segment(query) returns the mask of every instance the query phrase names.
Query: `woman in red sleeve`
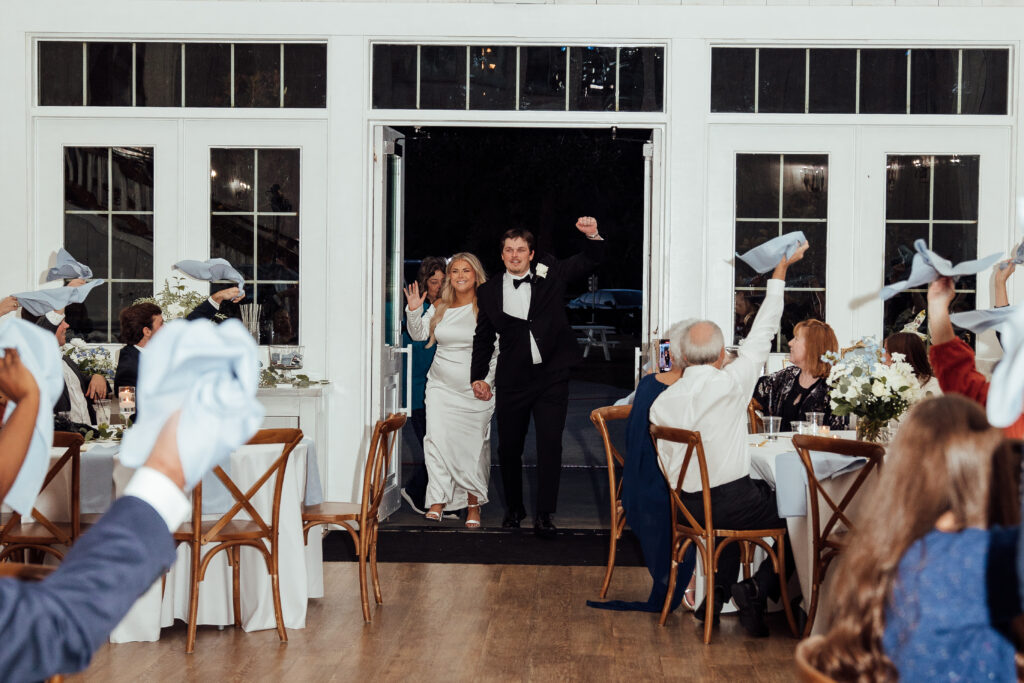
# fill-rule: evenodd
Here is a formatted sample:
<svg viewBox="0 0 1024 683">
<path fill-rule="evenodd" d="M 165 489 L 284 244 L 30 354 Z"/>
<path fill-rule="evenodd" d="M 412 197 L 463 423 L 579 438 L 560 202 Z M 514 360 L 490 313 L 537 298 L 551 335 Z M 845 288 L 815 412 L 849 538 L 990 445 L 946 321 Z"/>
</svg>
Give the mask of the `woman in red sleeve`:
<svg viewBox="0 0 1024 683">
<path fill-rule="evenodd" d="M 928 319 L 932 345 L 929 351 L 929 358 L 934 372 L 944 393 L 958 393 L 979 402 L 982 406 L 986 405 L 990 381 L 976 369 L 974 350 L 962 340 L 956 337 L 949 316 L 949 307 L 955 295 L 953 280 L 947 276 L 930 283 L 928 294 Z M 1020 416 L 1015 423 L 1003 430 L 1009 438 L 1024 438 L 1024 416 Z"/>
</svg>

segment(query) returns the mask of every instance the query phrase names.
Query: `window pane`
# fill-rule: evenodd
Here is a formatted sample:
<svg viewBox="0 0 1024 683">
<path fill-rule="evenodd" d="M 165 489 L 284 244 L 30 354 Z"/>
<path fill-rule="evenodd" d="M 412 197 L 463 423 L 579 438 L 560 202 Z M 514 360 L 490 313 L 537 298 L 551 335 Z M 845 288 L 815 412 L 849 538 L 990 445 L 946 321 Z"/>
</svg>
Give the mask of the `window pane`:
<svg viewBox="0 0 1024 683">
<path fill-rule="evenodd" d="M 108 314 L 109 310 L 108 299 L 110 292 L 111 283 L 105 283 L 92 289 L 84 303 L 69 304 L 65 309 L 65 320 L 69 325 L 66 335 L 67 339 L 79 338 L 88 343 L 106 343 L 115 340 L 108 336 L 107 332 Z M 151 295 L 152 289 L 150 285 L 149 292 L 145 296 Z"/>
<path fill-rule="evenodd" d="M 515 108 L 516 47 L 482 47 L 472 46 L 470 50 L 470 108 L 477 110 L 510 110 Z"/>
<path fill-rule="evenodd" d="M 526 110 L 565 110 L 566 51 L 566 47 L 532 46 L 520 48 L 520 108 Z"/>
<path fill-rule="evenodd" d="M 980 157 L 976 155 L 934 157 L 934 208 L 933 219 L 938 220 L 978 220 L 978 184 Z"/>
<path fill-rule="evenodd" d="M 151 279 L 153 275 L 153 214 L 116 214 L 111 217 L 112 231 L 112 253 L 113 279 Z"/>
<path fill-rule="evenodd" d="M 911 114 L 955 114 L 957 110 L 957 84 L 958 50 L 915 49 L 911 51 Z"/>
<path fill-rule="evenodd" d="M 116 211 L 153 211 L 153 148 L 112 148 L 112 209 Z"/>
<path fill-rule="evenodd" d="M 570 52 L 571 85 L 570 98 L 570 109 L 576 111 L 615 111 L 616 49 L 599 47 L 571 47 Z"/>
<path fill-rule="evenodd" d="M 78 260 L 92 268 L 94 278 L 108 278 L 108 219 L 106 214 L 65 214 L 64 223 L 64 248 Z M 97 295 L 94 291 L 89 299 Z"/>
<path fill-rule="evenodd" d="M 211 149 L 211 211 L 254 211 L 253 188 L 255 184 L 255 157 L 253 149 Z"/>
<path fill-rule="evenodd" d="M 929 218 L 930 174 L 931 161 L 929 157 L 892 155 L 887 158 L 886 207 L 886 220 L 911 219 L 909 220 L 925 220 Z"/>
<path fill-rule="evenodd" d="M 1004 115 L 1008 113 L 1009 51 L 1004 49 L 986 50 L 966 50 L 962 50 L 962 75 L 961 114 L 979 114 Z"/>
<path fill-rule="evenodd" d="M 415 45 L 373 45 L 373 61 L 372 108 L 399 109 L 416 109 L 417 49 Z"/>
<path fill-rule="evenodd" d="M 784 296 L 784 310 L 781 322 L 779 343 L 777 348 L 779 352 L 789 353 L 789 341 L 793 336 L 793 329 L 797 323 L 810 319 L 825 321 L 825 307 L 826 295 L 824 291 L 796 291 L 786 290 Z"/>
<path fill-rule="evenodd" d="M 230 107 L 231 49 L 230 44 L 191 43 L 186 45 L 185 78 L 185 102 L 188 107 Z"/>
<path fill-rule="evenodd" d="M 431 46 L 425 45 L 421 47 L 420 66 L 421 79 L 420 96 L 420 109 L 466 109 L 466 72 L 467 52 L 465 46 Z"/>
<path fill-rule="evenodd" d="M 259 191 L 258 212 L 297 212 L 299 208 L 299 173 L 300 153 L 298 149 L 261 149 L 257 151 L 258 167 L 258 185 Z"/>
<path fill-rule="evenodd" d="M 966 260 L 972 260 L 978 258 L 978 228 L 977 223 L 959 224 L 934 223 L 932 230 L 932 239 L 931 248 L 938 254 L 946 257 L 955 263 Z M 955 285 L 957 289 L 976 289 L 977 283 L 977 275 L 972 275 L 958 278 Z"/>
<path fill-rule="evenodd" d="M 181 61 L 182 51 L 180 43 L 136 43 L 136 106 L 173 107 L 181 107 Z"/>
<path fill-rule="evenodd" d="M 261 306 L 261 343 L 297 344 L 299 328 L 299 284 L 258 284 L 257 301 Z"/>
<path fill-rule="evenodd" d="M 257 270 L 258 280 L 299 280 L 299 218 L 295 216 L 260 216 L 257 221 L 258 238 L 257 251 L 258 264 Z"/>
<path fill-rule="evenodd" d="M 82 42 L 42 41 L 39 44 L 38 71 L 39 105 L 44 106 L 83 106 L 82 61 Z"/>
<path fill-rule="evenodd" d="M 120 328 L 119 315 L 122 310 L 132 305 L 136 299 L 153 296 L 153 282 L 111 283 L 111 334 L 108 342 L 120 341 Z M 99 288 L 89 295 L 86 304 L 91 306 Z M 106 285 L 101 287 L 105 289 Z"/>
<path fill-rule="evenodd" d="M 852 49 L 812 49 L 810 52 L 809 113 L 854 113 L 856 102 L 856 51 Z"/>
<path fill-rule="evenodd" d="M 861 49 L 860 54 L 861 65 L 860 78 L 860 113 L 875 114 L 895 113 L 900 114 L 907 114 L 907 51 L 902 49 L 894 50 L 873 50 Z"/>
<path fill-rule="evenodd" d="M 828 155 L 792 155 L 784 154 L 782 211 L 783 218 L 827 218 L 828 172 Z"/>
<path fill-rule="evenodd" d="M 913 257 L 916 252 L 914 246 L 915 240 L 924 239 L 927 243 L 929 230 L 927 224 L 913 224 L 887 223 L 885 230 L 886 235 L 885 252 L 885 265 L 884 280 L 885 284 L 890 284 L 907 279 L 910 275 Z"/>
<path fill-rule="evenodd" d="M 284 63 L 283 67 L 285 91 L 284 104 L 285 108 L 325 108 L 327 99 L 327 46 L 323 44 L 286 44 L 284 48 Z"/>
<path fill-rule="evenodd" d="M 736 218 L 779 218 L 779 177 L 780 157 L 776 154 L 736 154 Z"/>
<path fill-rule="evenodd" d="M 714 48 L 712 52 L 711 91 L 711 112 L 741 112 L 754 113 L 755 71 L 755 48 Z"/>
<path fill-rule="evenodd" d="M 758 111 L 762 113 L 804 113 L 805 107 L 806 49 L 771 49 L 761 48 L 759 52 L 759 96 Z"/>
<path fill-rule="evenodd" d="M 244 278 L 251 279 L 253 275 L 254 225 L 252 216 L 236 215 L 226 216 L 214 214 L 211 218 L 211 258 L 224 258 L 235 267 Z"/>
<path fill-rule="evenodd" d="M 275 108 L 280 106 L 280 62 L 281 46 L 277 44 L 234 44 L 234 81 L 235 93 L 234 106 L 249 108 L 254 107 Z"/>
<path fill-rule="evenodd" d="M 664 111 L 664 47 L 622 47 L 619 52 L 619 111 Z"/>
<path fill-rule="evenodd" d="M 111 43 L 89 42 L 87 46 L 87 105 L 92 106 L 132 106 L 132 87 L 131 83 L 132 65 L 132 43 Z"/>
<path fill-rule="evenodd" d="M 922 311 L 927 311 L 926 291 L 922 290 L 902 293 L 885 302 L 884 311 L 884 337 L 899 332 Z M 972 293 L 958 293 L 950 306 L 950 312 L 958 312 L 975 310 L 976 304 L 976 295 Z M 956 335 L 972 346 L 976 343 L 976 335 L 968 330 L 959 328 L 954 328 Z"/>
<path fill-rule="evenodd" d="M 797 231 L 803 231 L 811 246 L 803 258 L 788 269 L 786 283 L 788 287 L 807 288 L 822 288 L 826 287 L 827 237 L 827 226 L 826 222 L 804 223 L 788 223 L 783 223 L 783 233 L 786 234 Z M 770 277 L 769 273 L 764 277 Z"/>
<path fill-rule="evenodd" d="M 108 209 L 109 180 L 108 175 L 108 148 L 64 147 L 65 210 L 85 210 L 92 211 Z"/>
</svg>

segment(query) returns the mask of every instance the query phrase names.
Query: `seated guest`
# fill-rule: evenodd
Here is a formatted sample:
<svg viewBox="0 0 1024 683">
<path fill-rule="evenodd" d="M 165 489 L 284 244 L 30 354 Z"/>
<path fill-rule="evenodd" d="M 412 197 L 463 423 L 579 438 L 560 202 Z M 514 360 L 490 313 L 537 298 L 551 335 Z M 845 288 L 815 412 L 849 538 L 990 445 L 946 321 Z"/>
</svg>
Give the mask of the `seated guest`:
<svg viewBox="0 0 1024 683">
<path fill-rule="evenodd" d="M 792 338 L 789 343 L 789 356 L 792 364 L 770 375 L 762 377 L 757 383 L 753 395 L 764 409 L 764 415 L 781 416 L 781 431 L 792 431 L 791 422 L 805 420 L 808 412 L 824 412 L 824 424 L 833 429 L 846 429 L 847 418 L 832 415 L 829 388 L 826 381 L 832 366 L 821 359 L 826 352 L 838 352 L 839 346 L 835 333 L 829 325 L 819 320 L 809 319 L 795 325 Z"/>
<path fill-rule="evenodd" d="M 906 332 L 901 332 L 890 335 L 883 342 L 887 363 L 891 363 L 891 354 L 896 353 L 902 354 L 905 360 L 913 369 L 915 375 L 919 381 L 922 392 L 921 397 L 925 398 L 939 396 L 943 393 L 939 385 L 938 379 L 934 376 L 928 358 L 928 354 L 923 341 L 917 334 Z"/>
<path fill-rule="evenodd" d="M 778 516 L 775 494 L 767 483 L 750 477 L 750 456 L 747 449 L 747 407 L 761 370 L 769 355 L 782 316 L 785 278 L 788 267 L 802 257 L 808 246 L 805 241 L 791 257 L 780 261 L 767 285 L 766 295 L 744 344 L 739 347 L 736 359 L 723 367 L 725 359 L 724 339 L 720 328 L 711 321 L 695 321 L 683 327 L 671 342 L 686 367 L 683 376 L 654 400 L 650 413 L 650 423 L 700 432 L 707 460 L 713 520 L 716 527 L 738 529 L 784 528 L 785 524 Z M 754 578 L 736 584 L 740 563 L 740 547 L 736 543 L 727 545 L 720 556 L 713 594 L 715 615 L 731 594 L 740 609 L 741 622 L 751 635 L 761 637 L 769 635 L 765 620 L 766 598 L 779 592 L 778 581 L 769 562 L 763 562 Z M 700 470 L 696 463 L 691 463 L 682 484 L 681 500 L 700 523 L 704 523 Z M 686 452 L 685 444 L 658 442 L 660 464 L 671 487 L 677 484 Z M 786 543 L 786 565 L 790 570 L 794 565 Z"/>
<path fill-rule="evenodd" d="M 932 343 L 928 353 L 931 366 L 943 392 L 960 394 L 979 402 L 982 406 L 986 406 L 989 389 L 989 380 L 976 368 L 974 351 L 967 343 L 955 336 L 949 313 L 949 307 L 956 295 L 952 279 L 944 276 L 931 283 L 928 290 L 928 317 L 929 331 Z M 1024 438 L 1024 415 L 1013 424 L 1003 430 L 1005 435 L 1011 438 Z"/>
<path fill-rule="evenodd" d="M 186 316 L 186 320 L 206 319 L 219 323 L 230 317 L 237 317 L 234 312 L 229 312 L 226 308 L 222 311 L 222 305 L 226 303 L 236 303 L 244 299 L 245 295 L 244 291 L 237 287 L 229 287 L 215 292 Z"/>
<path fill-rule="evenodd" d="M 54 414 L 69 413 L 68 418 L 72 424 L 91 425 L 96 424 L 93 400 L 106 398 L 110 390 L 107 380 L 102 374 L 85 375 L 75 362 L 66 356 L 62 356 L 65 384 L 65 390 L 53 408 Z M 68 324 L 63 315 L 55 312 L 51 312 L 36 319 L 35 324 L 54 333 L 59 347 L 66 345 L 66 334 Z M 76 430 L 67 426 L 60 426 L 63 429 Z"/>
<path fill-rule="evenodd" d="M 121 332 L 121 341 L 126 345 L 120 349 L 114 381 L 115 395 L 119 387 L 126 386 L 136 387 L 137 383 L 139 359 L 141 353 L 155 332 L 160 329 L 164 321 L 160 307 L 151 303 L 140 303 L 121 310 L 119 317 Z"/>
<path fill-rule="evenodd" d="M 871 512 L 870 518 L 862 521 L 840 559 L 834 586 L 836 614 L 825 640 L 811 656 L 816 668 L 838 680 L 966 681 L 971 680 L 1016 681 L 1015 649 L 1006 632 L 1010 620 L 1021 612 L 1014 562 L 1018 545 L 1017 528 L 992 527 L 988 514 L 993 485 L 998 481 L 992 477 L 993 456 L 1004 435 L 987 422 L 985 412 L 975 403 L 953 394 L 917 403 L 893 441 L 876 487 L 863 509 Z"/>
</svg>

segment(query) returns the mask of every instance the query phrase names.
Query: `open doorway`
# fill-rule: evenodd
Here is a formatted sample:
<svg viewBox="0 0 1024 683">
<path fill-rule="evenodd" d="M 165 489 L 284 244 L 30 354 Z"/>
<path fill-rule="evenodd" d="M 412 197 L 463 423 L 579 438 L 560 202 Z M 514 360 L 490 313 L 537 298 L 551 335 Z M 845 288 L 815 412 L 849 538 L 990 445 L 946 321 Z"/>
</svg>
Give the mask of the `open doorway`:
<svg viewBox="0 0 1024 683">
<path fill-rule="evenodd" d="M 576 327 L 582 359 L 571 375 L 569 408 L 564 438 L 563 468 L 557 518 L 563 528 L 593 528 L 608 524 L 608 483 L 603 446 L 588 416 L 594 408 L 611 404 L 632 392 L 635 379 L 635 349 L 641 345 L 643 294 L 645 173 L 644 146 L 652 136 L 649 129 L 582 129 L 463 127 L 406 127 L 397 129 L 404 135 L 404 231 L 405 281 L 413 281 L 422 258 L 468 251 L 479 256 L 489 277 L 502 273 L 499 238 L 510 227 L 524 227 L 535 233 L 538 253 L 546 252 L 562 259 L 580 251 L 580 237 L 574 226 L 578 215 L 596 216 L 601 234 L 613 242 L 612 256 L 589 277 L 570 284 L 565 302 L 571 323 Z M 504 505 L 497 455 L 496 431 L 492 424 L 490 502 L 483 514 L 484 527 L 500 526 Z M 524 453 L 526 508 L 531 510 L 536 456 L 532 426 Z M 422 451 L 408 425 L 403 452 L 403 479 L 422 461 Z M 390 518 L 393 524 L 420 524 L 424 521 L 405 505 Z"/>
</svg>

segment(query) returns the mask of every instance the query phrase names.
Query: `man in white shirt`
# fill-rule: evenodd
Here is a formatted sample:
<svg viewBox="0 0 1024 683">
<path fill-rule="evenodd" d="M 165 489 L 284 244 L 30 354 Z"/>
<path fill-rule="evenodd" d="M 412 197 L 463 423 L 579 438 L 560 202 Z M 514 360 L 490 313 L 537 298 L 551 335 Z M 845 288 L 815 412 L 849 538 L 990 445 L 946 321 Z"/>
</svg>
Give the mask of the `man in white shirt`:
<svg viewBox="0 0 1024 683">
<path fill-rule="evenodd" d="M 716 527 L 736 530 L 777 528 L 785 526 L 778 516 L 774 491 L 762 480 L 749 478 L 750 458 L 747 448 L 746 409 L 780 326 L 786 273 L 791 264 L 801 259 L 808 246 L 805 241 L 791 258 L 780 261 L 767 285 L 766 296 L 750 331 L 733 362 L 725 364 L 724 338 L 721 329 L 711 321 L 697 320 L 683 327 L 677 338 L 670 340 L 674 357 L 684 359 L 686 369 L 682 377 L 659 396 L 651 406 L 650 419 L 653 424 L 700 432 L 707 461 L 714 523 Z M 766 595 L 778 589 L 767 561 L 756 578 L 736 585 L 740 561 L 738 545 L 731 544 L 723 551 L 719 561 L 715 590 L 716 614 L 731 592 L 741 610 L 742 623 L 753 636 L 768 636 L 763 615 Z M 700 523 L 704 522 L 699 468 L 695 460 L 690 463 L 681 484 L 681 500 Z M 671 486 L 677 487 L 686 450 L 683 444 L 658 441 L 659 460 Z M 787 567 L 793 567 L 792 559 L 787 559 Z"/>
</svg>

